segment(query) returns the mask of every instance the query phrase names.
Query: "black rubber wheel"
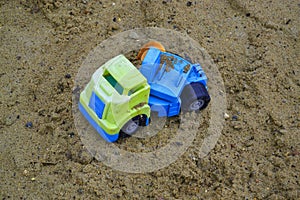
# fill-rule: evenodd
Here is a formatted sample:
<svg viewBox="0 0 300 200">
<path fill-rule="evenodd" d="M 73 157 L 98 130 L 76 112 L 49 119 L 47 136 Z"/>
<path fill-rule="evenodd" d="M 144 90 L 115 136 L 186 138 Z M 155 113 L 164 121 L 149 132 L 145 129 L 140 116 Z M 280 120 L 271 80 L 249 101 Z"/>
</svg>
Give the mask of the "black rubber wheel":
<svg viewBox="0 0 300 200">
<path fill-rule="evenodd" d="M 141 122 L 140 117 L 141 116 L 137 116 L 135 117 L 130 120 L 122 127 L 121 131 L 126 134 L 128 135 L 132 135 L 137 131 L 139 127 Z"/>
<path fill-rule="evenodd" d="M 181 99 L 182 104 L 181 105 L 181 109 L 183 112 L 187 112 L 198 111 L 203 109 L 207 107 L 210 101 L 210 97 L 207 90 L 203 84 L 199 83 L 192 83 L 190 84 L 185 86 L 185 87 L 182 92 L 180 97 Z"/>
<path fill-rule="evenodd" d="M 150 117 L 149 120 L 146 115 L 142 114 L 144 115 L 140 115 L 139 118 L 139 126 L 146 126 L 147 124 L 147 119 L 149 124 L 151 121 Z"/>
</svg>

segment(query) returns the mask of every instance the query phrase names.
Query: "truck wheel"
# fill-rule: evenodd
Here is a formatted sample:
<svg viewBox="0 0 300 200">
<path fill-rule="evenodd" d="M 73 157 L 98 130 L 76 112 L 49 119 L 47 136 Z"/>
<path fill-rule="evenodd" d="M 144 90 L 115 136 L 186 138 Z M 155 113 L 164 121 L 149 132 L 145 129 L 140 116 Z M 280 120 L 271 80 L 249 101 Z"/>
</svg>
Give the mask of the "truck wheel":
<svg viewBox="0 0 300 200">
<path fill-rule="evenodd" d="M 190 105 L 188 109 L 191 111 L 195 111 L 199 110 L 204 106 L 205 102 L 203 99 L 198 99 L 194 100 L 194 101 L 190 103 Z"/>
<path fill-rule="evenodd" d="M 121 131 L 126 134 L 128 135 L 132 135 L 138 130 L 140 122 L 140 118 L 141 117 L 137 116 L 131 119 L 122 127 Z"/>
<path fill-rule="evenodd" d="M 181 105 L 181 110 L 185 112 L 196 111 L 202 110 L 202 109 L 206 108 L 208 104 L 210 101 L 210 97 L 204 85 L 200 83 L 192 83 L 190 84 L 185 86 L 180 97 L 181 99 L 182 104 Z"/>
<path fill-rule="evenodd" d="M 155 41 L 151 41 L 149 42 L 142 46 L 142 47 L 139 52 L 137 56 L 137 59 L 143 61 L 145 56 L 146 56 L 146 54 L 150 47 L 153 47 L 158 49 L 163 52 L 165 52 L 165 48 L 164 47 L 161 43 Z"/>
</svg>

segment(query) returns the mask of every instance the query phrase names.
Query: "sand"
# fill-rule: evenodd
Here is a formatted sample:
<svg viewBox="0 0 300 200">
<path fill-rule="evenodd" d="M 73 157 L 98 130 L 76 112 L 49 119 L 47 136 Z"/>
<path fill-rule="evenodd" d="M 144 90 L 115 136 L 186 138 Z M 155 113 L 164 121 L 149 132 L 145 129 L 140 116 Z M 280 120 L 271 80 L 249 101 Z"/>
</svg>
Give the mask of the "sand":
<svg viewBox="0 0 300 200">
<path fill-rule="evenodd" d="M 300 5 L 298 1 L 248 1 L 237 0 L 219 1 L 214 0 L 190 1 L 165 0 L 161 1 L 131 0 L 117 1 L 71 0 L 67 1 L 55 0 L 14 0 L 0 2 L 1 7 L 0 28 L 1 43 L 0 76 L 0 135 L 0 163 L 0 195 L 1 199 L 189 199 L 299 199 L 300 195 L 299 176 L 300 172 L 299 105 L 300 90 L 299 53 L 299 11 Z M 90 51 L 107 38 L 127 30 L 146 27 L 157 27 L 170 29 L 186 34 L 198 42 L 211 56 L 223 78 L 227 100 L 227 115 L 222 134 L 213 150 L 205 158 L 199 158 L 197 138 L 178 160 L 166 167 L 150 173 L 127 173 L 114 170 L 93 157 L 83 144 L 74 123 L 72 112 L 72 95 L 75 77 L 82 63 Z M 174 120 L 165 132 L 174 130 Z M 122 140 L 134 144 L 130 138 Z"/>
</svg>

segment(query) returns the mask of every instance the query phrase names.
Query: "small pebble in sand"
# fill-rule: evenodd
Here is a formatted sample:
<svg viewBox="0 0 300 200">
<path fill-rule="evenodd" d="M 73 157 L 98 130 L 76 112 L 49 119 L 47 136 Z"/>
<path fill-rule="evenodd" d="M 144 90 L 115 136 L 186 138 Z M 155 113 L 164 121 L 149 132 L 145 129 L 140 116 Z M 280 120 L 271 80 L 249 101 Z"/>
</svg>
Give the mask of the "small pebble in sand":
<svg viewBox="0 0 300 200">
<path fill-rule="evenodd" d="M 25 169 L 23 172 L 23 175 L 26 176 L 29 174 L 29 171 Z"/>
<path fill-rule="evenodd" d="M 224 117 L 225 119 L 229 119 L 229 115 L 226 113 L 224 113 Z"/>
<path fill-rule="evenodd" d="M 73 138 L 75 134 L 73 133 L 75 132 L 72 132 L 67 135 L 71 138 Z"/>
<path fill-rule="evenodd" d="M 78 194 L 80 194 L 80 195 L 84 193 L 83 188 L 82 190 L 81 188 L 77 190 Z"/>
<path fill-rule="evenodd" d="M 193 4 L 191 3 L 193 2 L 189 1 L 185 4 L 189 7 Z"/>
<path fill-rule="evenodd" d="M 238 116 L 237 115 L 233 115 L 232 118 L 232 120 L 236 121 L 237 119 L 238 121 Z"/>
<path fill-rule="evenodd" d="M 28 122 L 24 125 L 28 128 L 32 128 L 33 127 L 33 123 L 32 122 Z"/>
</svg>

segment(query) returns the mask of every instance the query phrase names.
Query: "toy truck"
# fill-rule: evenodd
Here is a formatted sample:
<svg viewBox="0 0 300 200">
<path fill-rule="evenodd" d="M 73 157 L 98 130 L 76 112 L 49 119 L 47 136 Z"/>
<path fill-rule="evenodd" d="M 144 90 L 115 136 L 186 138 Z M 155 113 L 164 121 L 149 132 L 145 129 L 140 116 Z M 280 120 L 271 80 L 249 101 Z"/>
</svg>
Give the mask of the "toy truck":
<svg viewBox="0 0 300 200">
<path fill-rule="evenodd" d="M 203 109 L 208 105 L 210 98 L 207 89 L 207 78 L 200 64 L 193 64 L 180 56 L 165 51 L 164 47 L 158 42 L 149 42 L 141 48 L 138 57 L 142 62 L 141 66 L 138 70 L 124 55 L 119 55 L 113 58 L 100 67 L 96 71 L 92 76 L 90 81 L 80 95 L 79 105 L 79 109 L 84 116 L 88 121 L 107 142 L 115 142 L 119 137 L 120 132 L 130 135 L 134 134 L 140 126 L 148 126 L 151 112 L 157 112 L 159 117 L 169 117 L 178 115 L 182 112 L 197 111 Z"/>
</svg>

